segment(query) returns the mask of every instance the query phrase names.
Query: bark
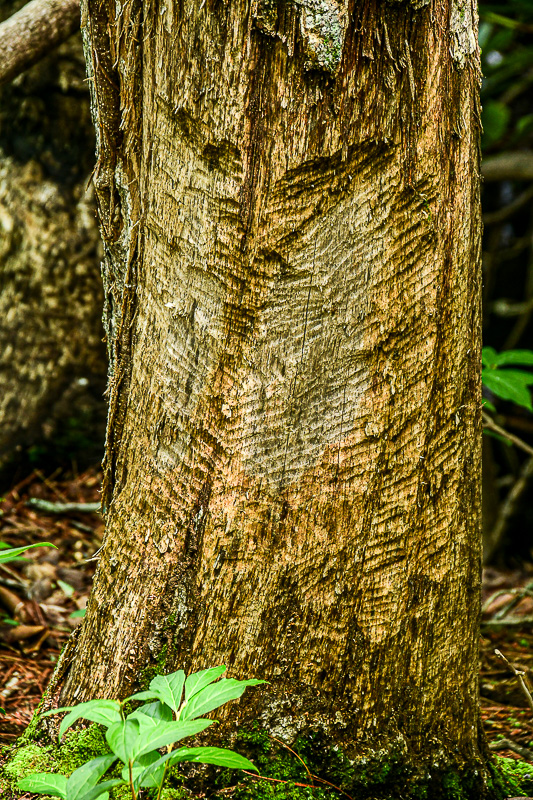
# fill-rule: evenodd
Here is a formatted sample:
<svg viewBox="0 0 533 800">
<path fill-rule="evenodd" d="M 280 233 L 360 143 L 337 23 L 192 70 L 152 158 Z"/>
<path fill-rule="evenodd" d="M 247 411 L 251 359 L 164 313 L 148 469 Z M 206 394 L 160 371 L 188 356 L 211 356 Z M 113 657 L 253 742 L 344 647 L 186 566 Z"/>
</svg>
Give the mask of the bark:
<svg viewBox="0 0 533 800">
<path fill-rule="evenodd" d="M 106 363 L 101 322 L 102 287 L 99 272 L 99 237 L 95 216 L 94 197 L 85 191 L 92 167 L 94 142 L 81 43 L 79 34 L 10 85 L 1 88 L 0 97 L 0 473 L 5 481 L 13 477 L 13 461 L 28 455 L 34 460 L 47 447 L 50 458 L 98 459 L 102 448 L 106 406 L 102 396 L 105 386 Z M 7 14 L 14 10 L 13 6 L 1 10 Z"/>
<path fill-rule="evenodd" d="M 470 4 L 453 1 L 408 4 L 308 2 L 153 2 L 90 0 L 81 10 L 98 139 L 95 179 L 105 251 L 106 316 L 111 375 L 104 500 L 108 528 L 89 608 L 71 664 L 66 664 L 61 704 L 98 695 L 124 695 L 146 679 L 146 668 L 193 670 L 224 662 L 232 675 L 268 678 L 272 685 L 233 709 L 232 725 L 255 716 L 288 741 L 305 728 L 320 728 L 352 756 L 378 751 L 419 769 L 463 768 L 485 774 L 477 706 L 477 648 L 480 582 L 479 176 L 478 63 L 475 14 Z"/>
<path fill-rule="evenodd" d="M 0 51 L 2 55 L 0 66 L 0 84 L 9 81 L 34 64 L 54 48 L 70 37 L 79 26 L 79 0 L 33 0 L 0 26 Z"/>
</svg>

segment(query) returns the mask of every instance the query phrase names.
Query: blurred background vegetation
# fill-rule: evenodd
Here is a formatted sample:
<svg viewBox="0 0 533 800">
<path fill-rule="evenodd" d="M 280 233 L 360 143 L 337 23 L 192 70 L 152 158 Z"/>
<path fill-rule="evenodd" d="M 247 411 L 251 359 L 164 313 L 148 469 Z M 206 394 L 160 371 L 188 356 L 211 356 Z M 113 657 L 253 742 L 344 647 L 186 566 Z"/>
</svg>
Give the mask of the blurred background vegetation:
<svg viewBox="0 0 533 800">
<path fill-rule="evenodd" d="M 480 24 L 479 38 L 482 51 L 483 184 L 482 197 L 484 227 L 483 250 L 483 344 L 499 351 L 533 349 L 533 0 L 509 0 L 505 3 L 484 3 L 479 6 Z M 530 408 L 508 400 L 502 400 L 484 386 L 484 395 L 491 405 L 486 413 L 494 424 L 512 434 L 513 442 L 489 427 L 484 434 L 483 483 L 484 541 L 487 559 L 493 563 L 520 563 L 533 560 L 533 417 Z"/>
</svg>

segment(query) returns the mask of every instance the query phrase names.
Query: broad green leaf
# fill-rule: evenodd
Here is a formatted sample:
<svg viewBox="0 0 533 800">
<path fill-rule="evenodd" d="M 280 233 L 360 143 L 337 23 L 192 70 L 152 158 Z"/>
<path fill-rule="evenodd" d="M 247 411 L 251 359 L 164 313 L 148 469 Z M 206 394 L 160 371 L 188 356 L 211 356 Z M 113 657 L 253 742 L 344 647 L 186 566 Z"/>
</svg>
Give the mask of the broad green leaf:
<svg viewBox="0 0 533 800">
<path fill-rule="evenodd" d="M 494 373 L 517 385 L 522 385 L 527 386 L 533 384 L 533 372 L 530 372 L 522 370 L 510 369 L 501 369 Z"/>
<path fill-rule="evenodd" d="M 47 542 L 43 542 L 16 548 L 2 549 L 0 552 L 0 563 L 7 562 L 16 558 L 29 549 L 37 547 L 41 547 L 48 546 L 53 547 L 56 549 L 58 548 L 54 545 Z"/>
<path fill-rule="evenodd" d="M 181 721 L 169 723 L 165 723 L 159 722 L 150 732 L 144 728 L 138 742 L 135 755 L 136 758 L 151 751 L 174 743 L 184 738 L 195 735 L 204 730 L 212 724 L 213 720 L 205 719 L 186 722 Z"/>
<path fill-rule="evenodd" d="M 257 768 L 253 763 L 243 756 L 232 751 L 220 748 L 212 747 L 199 747 L 195 748 L 181 748 L 166 754 L 153 763 L 145 772 L 140 775 L 140 781 L 142 781 L 150 774 L 150 770 L 154 770 L 159 769 L 166 761 L 170 765 L 180 762 L 192 762 L 217 765 L 237 769 L 246 769 L 258 772 Z"/>
<path fill-rule="evenodd" d="M 497 363 L 498 354 L 494 348 L 490 347 L 483 347 L 482 352 L 482 365 L 489 367 Z"/>
<path fill-rule="evenodd" d="M 182 669 L 169 675 L 160 675 L 155 677 L 150 683 L 149 689 L 156 694 L 159 699 L 165 703 L 176 713 L 178 713 L 182 700 L 183 688 L 185 681 L 185 674 Z"/>
<path fill-rule="evenodd" d="M 81 718 L 89 720 L 103 725 L 107 727 L 121 720 L 120 705 L 117 701 L 109 700 L 99 699 L 86 702 L 73 707 L 69 707 L 54 709 L 42 715 L 43 717 L 67 711 L 69 712 L 62 721 L 59 730 L 59 739 L 61 739 L 67 729 L 76 721 Z"/>
<path fill-rule="evenodd" d="M 181 748 L 175 753 L 179 756 L 173 760 L 171 758 L 171 763 L 176 763 L 181 761 L 194 762 L 214 765 L 237 769 L 248 769 L 258 772 L 257 768 L 253 763 L 243 756 L 230 750 L 221 748 L 211 747 L 199 747 L 195 748 Z"/>
<path fill-rule="evenodd" d="M 106 731 L 106 739 L 112 751 L 126 764 L 130 761 L 134 761 L 138 753 L 139 737 L 139 723 L 137 719 L 128 719 L 114 724 Z"/>
<path fill-rule="evenodd" d="M 189 700 L 207 686 L 219 678 L 225 672 L 227 668 L 225 665 L 215 667 L 197 672 L 188 676 L 185 682 L 185 701 Z"/>
<path fill-rule="evenodd" d="M 74 771 L 67 781 L 67 800 L 84 800 L 86 790 L 96 785 L 102 776 L 107 770 L 117 759 L 116 755 L 111 754 L 95 758 L 86 762 L 80 767 Z"/>
<path fill-rule="evenodd" d="M 156 720 L 161 720 L 165 722 L 171 722 L 173 719 L 172 711 L 170 707 L 161 701 L 156 701 L 142 706 L 137 709 L 133 713 L 128 716 L 129 719 L 136 718 L 140 715 L 147 716 Z"/>
<path fill-rule="evenodd" d="M 496 355 L 496 360 L 492 362 L 494 364 L 498 366 L 503 365 L 533 365 L 533 351 L 529 350 L 507 350 Z"/>
<path fill-rule="evenodd" d="M 21 791 L 30 792 L 41 794 L 46 794 L 62 798 L 62 800 L 66 800 L 67 782 L 67 778 L 63 775 L 48 773 L 33 774 L 23 779 L 19 780 L 18 787 Z"/>
<path fill-rule="evenodd" d="M 126 703 L 130 701 L 153 700 L 159 699 L 158 694 L 149 690 L 145 690 L 134 694 L 126 698 L 123 702 Z"/>
<path fill-rule="evenodd" d="M 533 409 L 530 393 L 527 387 L 524 383 L 515 381 L 509 379 L 504 371 L 488 370 L 482 370 L 482 379 L 485 386 L 496 395 L 505 400 L 509 400 L 532 411 Z"/>
<path fill-rule="evenodd" d="M 201 716 L 215 709 L 229 701 L 239 698 L 248 686 L 254 686 L 265 683 L 267 681 L 254 679 L 242 681 L 234 679 L 221 679 L 216 683 L 209 685 L 200 692 L 194 695 L 189 702 L 185 704 L 180 714 L 180 719 L 193 719 Z"/>
<path fill-rule="evenodd" d="M 111 779 L 98 784 L 84 792 L 81 796 L 81 800 L 96 800 L 96 798 L 108 798 L 109 794 L 107 790 L 119 785 L 123 785 L 125 782 L 121 779 Z"/>
</svg>

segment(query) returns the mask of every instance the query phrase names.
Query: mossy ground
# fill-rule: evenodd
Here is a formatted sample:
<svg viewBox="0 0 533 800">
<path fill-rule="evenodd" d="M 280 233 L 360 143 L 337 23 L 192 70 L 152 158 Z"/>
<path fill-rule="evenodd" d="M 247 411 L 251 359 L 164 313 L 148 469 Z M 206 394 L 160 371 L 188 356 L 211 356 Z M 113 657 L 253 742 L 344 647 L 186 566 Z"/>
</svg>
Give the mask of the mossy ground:
<svg viewBox="0 0 533 800">
<path fill-rule="evenodd" d="M 198 796 L 212 800 L 329 800 L 348 796 L 352 800 L 477 800 L 503 800 L 508 797 L 531 794 L 533 787 L 533 766 L 509 759 L 497 758 L 483 781 L 479 775 L 469 776 L 450 769 L 421 778 L 403 768 L 398 759 L 368 758 L 359 763 L 348 760 L 337 747 L 326 747 L 316 736 L 300 737 L 290 750 L 258 729 L 240 731 L 234 745 L 235 750 L 251 758 L 258 768 L 261 778 L 233 771 L 195 765 L 182 765 L 182 769 L 173 768 L 169 771 L 167 785 L 160 800 L 193 800 Z M 0 772 L 0 797 L 4 800 L 14 800 L 21 795 L 16 786 L 19 780 L 34 772 L 54 772 L 69 775 L 84 762 L 109 751 L 102 731 L 96 724 L 84 729 L 67 732 L 61 745 L 26 742 L 12 751 Z M 130 800 L 129 787 L 121 786 L 112 790 L 112 800 Z M 142 798 L 148 800 L 153 792 L 145 791 Z"/>
</svg>

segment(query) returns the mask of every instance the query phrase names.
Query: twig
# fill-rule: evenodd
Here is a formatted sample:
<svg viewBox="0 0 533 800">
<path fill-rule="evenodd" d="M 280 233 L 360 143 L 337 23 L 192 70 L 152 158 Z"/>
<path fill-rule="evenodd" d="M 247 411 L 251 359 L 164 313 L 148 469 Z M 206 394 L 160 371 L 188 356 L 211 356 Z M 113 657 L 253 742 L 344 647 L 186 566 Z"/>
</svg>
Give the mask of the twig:
<svg viewBox="0 0 533 800">
<path fill-rule="evenodd" d="M 521 468 L 519 477 L 507 494 L 500 507 L 498 516 L 488 537 L 488 540 L 491 544 L 491 554 L 493 555 L 500 543 L 507 528 L 509 521 L 514 513 L 519 500 L 527 487 L 530 479 L 533 475 L 533 456 L 525 461 Z"/>
<path fill-rule="evenodd" d="M 79 27 L 80 19 L 79 0 L 33 0 L 0 25 L 0 52 L 2 56 L 0 63 L 0 84 L 8 82 L 37 62 L 50 51 L 65 40 Z"/>
<path fill-rule="evenodd" d="M 500 620 L 482 620 L 481 625 L 482 628 L 504 627 L 523 627 L 529 625 L 533 625 L 533 616 L 524 616 L 522 617 L 510 617 Z"/>
<path fill-rule="evenodd" d="M 293 750 L 281 740 L 273 736 L 269 737 L 284 747 L 301 762 L 305 769 L 309 777 L 311 784 L 313 784 L 313 777 L 308 767 L 301 757 Z"/>
<path fill-rule="evenodd" d="M 533 196 L 533 186 L 531 186 L 522 193 L 510 203 L 502 208 L 492 212 L 488 212 L 483 215 L 483 221 L 485 225 L 497 224 L 505 221 L 523 206 L 526 205 Z"/>
<path fill-rule="evenodd" d="M 494 751 L 499 750 L 509 750 L 518 754 L 525 760 L 529 762 L 533 762 L 533 753 L 528 749 L 523 747 L 508 739 L 500 739 L 489 744 L 489 749 Z"/>
<path fill-rule="evenodd" d="M 521 439 L 498 425 L 494 421 L 486 412 L 483 412 L 484 427 L 497 433 L 512 442 L 518 447 L 533 457 L 533 448 Z"/>
<path fill-rule="evenodd" d="M 533 699 L 524 679 L 525 672 L 523 670 L 519 670 L 511 663 L 508 660 L 498 649 L 495 649 L 495 654 L 503 660 L 509 667 L 513 671 L 514 675 L 518 678 L 520 685 L 527 700 L 529 707 L 533 712 Z"/>
</svg>

